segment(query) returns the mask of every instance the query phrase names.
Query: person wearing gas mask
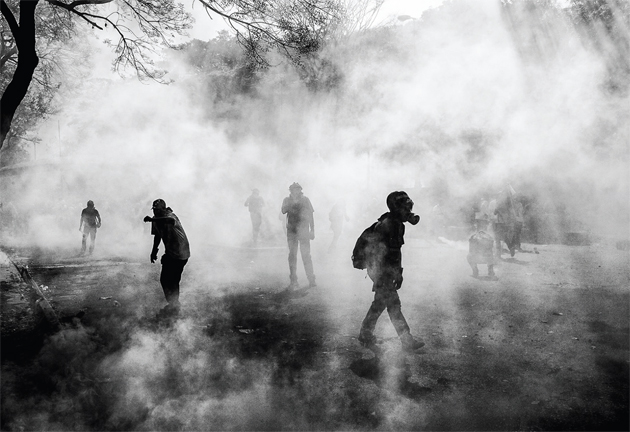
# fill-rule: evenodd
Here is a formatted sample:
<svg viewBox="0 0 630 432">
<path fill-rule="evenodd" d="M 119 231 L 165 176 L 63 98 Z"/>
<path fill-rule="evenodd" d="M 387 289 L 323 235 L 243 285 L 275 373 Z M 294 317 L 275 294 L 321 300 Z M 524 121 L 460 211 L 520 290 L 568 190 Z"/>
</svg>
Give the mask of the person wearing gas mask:
<svg viewBox="0 0 630 432">
<path fill-rule="evenodd" d="M 153 246 L 150 258 L 152 264 L 158 259 L 158 249 L 161 241 L 164 245 L 165 251 L 161 258 L 162 267 L 160 281 L 168 305 L 163 310 L 166 315 L 178 315 L 180 308 L 179 296 L 181 276 L 185 265 L 190 257 L 190 251 L 188 239 L 181 223 L 170 207 L 167 207 L 165 201 L 161 199 L 156 199 L 151 206 L 155 217 L 145 216 L 144 222 L 151 222 L 151 232 L 154 236 Z"/>
<path fill-rule="evenodd" d="M 294 183 L 289 187 L 290 195 L 283 200 L 281 212 L 287 215 L 287 239 L 289 250 L 289 256 L 288 256 L 290 275 L 290 284 L 287 289 L 290 291 L 298 288 L 297 267 L 297 251 L 299 247 L 310 288 L 316 287 L 315 277 L 310 250 L 310 240 L 314 239 L 315 235 L 314 220 L 313 216 L 314 210 L 310 201 L 303 193 L 300 183 Z"/>
<path fill-rule="evenodd" d="M 411 351 L 421 348 L 425 344 L 412 336 L 407 322 L 401 311 L 401 303 L 397 290 L 401 288 L 403 280 L 402 256 L 401 249 L 404 242 L 405 222 L 415 225 L 420 221 L 420 217 L 412 213 L 413 203 L 405 191 L 396 191 L 389 194 L 386 200 L 387 207 L 390 211 L 382 215 L 374 227 L 375 246 L 367 265 L 367 274 L 373 282 L 374 299 L 362 323 L 358 340 L 364 347 L 375 348 L 376 340 L 373 334 L 377 321 L 383 311 L 387 309 L 391 321 L 400 339 L 404 350 Z"/>
</svg>

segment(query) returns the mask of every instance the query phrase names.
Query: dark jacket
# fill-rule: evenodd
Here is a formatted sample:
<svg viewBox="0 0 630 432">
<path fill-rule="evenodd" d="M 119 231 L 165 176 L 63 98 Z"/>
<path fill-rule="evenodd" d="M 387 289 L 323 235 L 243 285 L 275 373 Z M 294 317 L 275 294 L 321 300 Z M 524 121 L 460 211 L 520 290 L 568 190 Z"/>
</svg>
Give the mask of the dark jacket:
<svg viewBox="0 0 630 432">
<path fill-rule="evenodd" d="M 373 290 L 380 288 L 391 289 L 399 289 L 402 282 L 402 254 L 401 249 L 404 242 L 405 227 L 402 219 L 395 214 L 389 212 L 384 214 L 379 218 L 374 230 L 378 237 L 378 246 L 377 250 L 368 266 L 368 274 L 375 283 Z"/>
</svg>

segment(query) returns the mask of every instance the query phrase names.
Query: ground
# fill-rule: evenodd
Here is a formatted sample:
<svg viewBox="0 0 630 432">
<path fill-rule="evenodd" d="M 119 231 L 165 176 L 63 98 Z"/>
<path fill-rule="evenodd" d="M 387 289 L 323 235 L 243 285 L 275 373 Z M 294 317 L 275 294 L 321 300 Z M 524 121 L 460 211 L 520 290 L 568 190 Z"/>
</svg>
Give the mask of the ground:
<svg viewBox="0 0 630 432">
<path fill-rule="evenodd" d="M 329 254 L 325 238 L 312 243 L 318 287 L 309 290 L 302 272 L 303 289 L 289 296 L 282 291 L 288 283 L 287 249 L 281 245 L 264 245 L 260 248 L 207 246 L 193 254 L 182 279 L 182 313 L 178 319 L 161 319 L 157 314 L 165 304 L 159 283 L 159 266 L 140 253 L 118 256 L 97 250 L 93 257 L 76 257 L 76 251 L 5 247 L 2 263 L 2 430 L 628 430 L 630 265 L 628 252 L 602 240 L 589 246 L 524 245 L 527 252 L 504 256 L 497 268 L 498 281 L 485 279 L 485 266 L 480 266 L 481 279 L 471 277 L 465 242 L 408 239 L 403 251 L 405 281 L 399 295 L 413 334 L 427 342 L 417 353 L 404 353 L 385 312 L 376 326 L 382 352 L 377 356 L 360 346 L 355 337 L 372 298 L 371 285 L 364 272 L 351 268 L 349 238 Z M 61 325 L 56 329 L 38 313 L 29 286 L 20 279 L 15 267 L 26 267 L 59 318 Z"/>
</svg>

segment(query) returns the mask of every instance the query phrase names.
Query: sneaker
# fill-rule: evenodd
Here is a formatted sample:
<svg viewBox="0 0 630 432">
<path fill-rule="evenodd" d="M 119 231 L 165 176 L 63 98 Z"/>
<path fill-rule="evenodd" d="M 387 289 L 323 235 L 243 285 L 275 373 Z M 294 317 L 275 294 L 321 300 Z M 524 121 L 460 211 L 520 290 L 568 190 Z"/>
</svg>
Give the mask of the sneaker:
<svg viewBox="0 0 630 432">
<path fill-rule="evenodd" d="M 313 280 L 309 282 L 309 288 L 316 288 L 317 286 L 316 282 L 314 281 L 316 280 Z"/>
<path fill-rule="evenodd" d="M 372 335 L 366 336 L 368 335 L 360 334 L 358 338 L 359 343 L 365 348 L 366 348 L 370 349 L 375 347 L 376 345 L 376 338 Z"/>
<path fill-rule="evenodd" d="M 402 346 L 404 351 L 411 352 L 412 352 L 425 346 L 425 342 L 419 341 L 414 338 L 409 334 L 401 338 Z"/>
<path fill-rule="evenodd" d="M 287 286 L 286 290 L 289 291 L 291 291 L 299 289 L 299 284 L 296 282 L 292 282 Z"/>
</svg>

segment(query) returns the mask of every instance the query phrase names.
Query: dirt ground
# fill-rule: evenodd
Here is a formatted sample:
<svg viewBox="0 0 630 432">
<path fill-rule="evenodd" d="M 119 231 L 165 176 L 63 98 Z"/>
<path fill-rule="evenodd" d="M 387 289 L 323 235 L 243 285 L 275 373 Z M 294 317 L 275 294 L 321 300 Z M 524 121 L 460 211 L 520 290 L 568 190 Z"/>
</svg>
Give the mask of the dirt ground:
<svg viewBox="0 0 630 432">
<path fill-rule="evenodd" d="M 416 354 L 404 354 L 386 312 L 376 327 L 383 352 L 378 356 L 360 346 L 355 337 L 372 299 L 371 285 L 364 272 L 351 268 L 348 240 L 328 254 L 326 237 L 312 243 L 318 288 L 307 290 L 300 262 L 302 290 L 290 296 L 282 291 L 288 283 L 287 250 L 281 245 L 266 245 L 257 249 L 210 246 L 195 252 L 184 272 L 181 298 L 184 310 L 178 319 L 161 319 L 157 314 L 165 304 L 159 283 L 159 266 L 148 262 L 148 253 L 121 257 L 97 251 L 93 257 L 77 257 L 76 251 L 3 248 L 2 273 L 2 323 L 1 428 L 9 430 L 628 430 L 630 269 L 628 252 L 602 241 L 589 246 L 525 245 L 526 253 L 505 254 L 497 269 L 498 281 L 472 278 L 464 242 L 409 239 L 403 249 L 404 283 L 399 295 L 413 334 L 427 342 Z M 55 330 L 40 316 L 27 287 L 11 265 L 26 266 L 60 319 L 61 327 Z"/>
</svg>

